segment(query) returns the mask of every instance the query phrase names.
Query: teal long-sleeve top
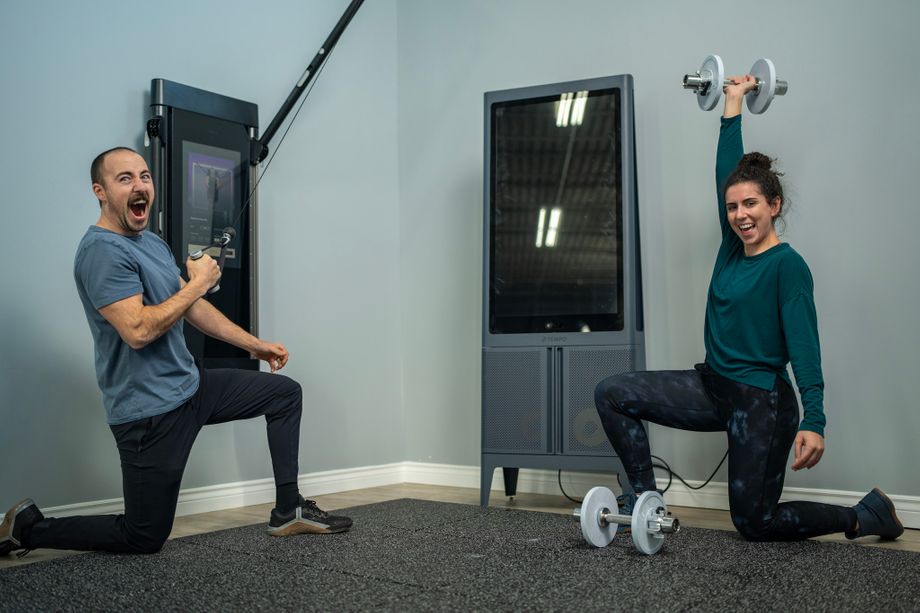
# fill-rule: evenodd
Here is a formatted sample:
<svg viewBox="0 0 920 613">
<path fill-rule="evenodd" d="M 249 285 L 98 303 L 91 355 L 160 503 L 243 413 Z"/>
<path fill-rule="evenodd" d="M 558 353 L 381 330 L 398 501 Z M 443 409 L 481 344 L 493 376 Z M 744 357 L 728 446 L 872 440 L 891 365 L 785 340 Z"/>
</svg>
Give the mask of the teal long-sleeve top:
<svg viewBox="0 0 920 613">
<path fill-rule="evenodd" d="M 724 193 L 725 182 L 743 156 L 740 115 L 722 120 L 716 160 L 716 180 L 722 241 L 716 258 L 708 293 L 704 333 L 707 363 L 719 374 L 729 379 L 766 390 L 772 390 L 778 376 L 791 383 L 786 368 L 790 361 L 805 413 L 799 428 L 823 435 L 826 422 L 823 406 L 823 382 L 816 312 L 813 295 L 813 278 L 803 258 L 788 243 L 781 243 L 756 256 L 745 256 L 743 243 L 728 223 Z"/>
</svg>

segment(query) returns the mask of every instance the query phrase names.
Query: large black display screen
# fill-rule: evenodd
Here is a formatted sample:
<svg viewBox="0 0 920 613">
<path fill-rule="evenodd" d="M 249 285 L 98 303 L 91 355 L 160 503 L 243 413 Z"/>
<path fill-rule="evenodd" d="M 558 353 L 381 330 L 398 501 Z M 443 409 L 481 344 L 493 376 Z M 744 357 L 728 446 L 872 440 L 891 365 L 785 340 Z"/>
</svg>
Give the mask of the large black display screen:
<svg viewBox="0 0 920 613">
<path fill-rule="evenodd" d="M 622 155 L 620 90 L 614 89 L 575 91 L 549 97 L 494 103 L 491 109 L 491 138 L 489 331 L 494 334 L 619 331 L 623 329 Z"/>
<path fill-rule="evenodd" d="M 251 310 L 250 261 L 245 255 L 249 250 L 249 218 L 243 207 L 250 194 L 249 137 L 245 125 L 179 109 L 172 109 L 169 142 L 171 149 L 170 213 L 167 225 L 167 235 L 178 263 L 183 270 L 189 253 L 202 249 L 216 259 L 221 250 L 213 245 L 226 227 L 233 227 L 236 234 L 228 246 L 219 292 L 207 296 L 208 300 L 230 319 L 245 329 L 250 329 Z M 218 367 L 224 365 L 220 360 L 248 360 L 248 353 L 231 345 L 204 335 L 190 325 L 185 325 L 185 332 L 188 345 L 194 356 L 205 356 L 211 366 Z"/>
</svg>

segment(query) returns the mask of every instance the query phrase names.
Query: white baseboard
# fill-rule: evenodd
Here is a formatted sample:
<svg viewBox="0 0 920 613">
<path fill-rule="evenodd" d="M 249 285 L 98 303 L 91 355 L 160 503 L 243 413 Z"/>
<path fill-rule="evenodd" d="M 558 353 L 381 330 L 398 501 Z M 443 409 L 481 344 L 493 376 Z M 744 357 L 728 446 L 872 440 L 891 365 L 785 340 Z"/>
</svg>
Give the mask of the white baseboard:
<svg viewBox="0 0 920 613">
<path fill-rule="evenodd" d="M 182 489 L 179 494 L 176 515 L 182 516 L 259 504 L 273 503 L 275 499 L 275 490 L 273 478 Z M 400 483 L 404 482 L 405 462 L 375 466 L 335 470 L 299 475 L 298 488 L 306 495 L 320 495 Z M 72 504 L 41 509 L 47 516 L 66 517 L 81 515 L 116 514 L 124 511 L 123 498 Z"/>
<path fill-rule="evenodd" d="M 476 466 L 462 466 L 405 462 L 405 482 L 473 488 L 479 489 L 480 469 Z M 706 487 L 699 490 L 692 490 L 675 480 L 666 494 L 666 500 L 670 505 L 723 510 L 729 510 L 727 483 L 722 482 L 710 482 Z M 853 506 L 866 492 L 862 492 L 785 487 L 781 501 L 804 500 L 842 506 Z M 598 473 L 585 473 L 562 471 L 562 485 L 566 494 L 580 500 L 591 487 L 601 485 L 619 492 L 619 487 L 615 476 Z M 520 492 L 560 495 L 558 471 L 548 470 L 520 469 L 516 488 Z M 887 493 L 894 503 L 905 528 L 920 529 L 920 497 Z M 496 470 L 493 476 L 491 497 L 504 496 L 504 484 L 502 471 Z M 667 479 L 659 479 L 658 486 L 663 489 L 667 484 Z M 699 487 L 703 481 L 687 481 L 692 487 Z"/>
<path fill-rule="evenodd" d="M 481 469 L 477 466 L 437 464 L 407 461 L 375 466 L 341 469 L 301 475 L 298 480 L 301 491 L 308 496 L 327 494 L 401 483 L 414 483 L 479 489 Z M 180 492 L 176 515 L 181 516 L 273 502 L 275 493 L 271 478 L 185 489 Z M 728 510 L 727 484 L 711 483 L 701 490 L 692 490 L 675 481 L 665 497 L 670 505 Z M 804 500 L 847 506 L 855 504 L 866 492 L 855 492 L 786 487 L 782 500 Z M 618 491 L 615 476 L 595 473 L 566 472 L 562 473 L 562 484 L 566 493 L 579 499 L 593 486 L 602 485 Z M 518 477 L 517 490 L 521 492 L 560 495 L 557 471 L 521 469 Z M 47 515 L 60 517 L 117 513 L 123 512 L 122 498 L 73 504 L 43 509 Z M 905 527 L 920 529 L 920 497 L 889 494 Z M 495 471 L 491 497 L 503 495 L 504 484 L 501 471 Z M 667 481 L 659 480 L 659 487 L 664 487 Z M 689 481 L 695 487 L 702 483 Z"/>
</svg>

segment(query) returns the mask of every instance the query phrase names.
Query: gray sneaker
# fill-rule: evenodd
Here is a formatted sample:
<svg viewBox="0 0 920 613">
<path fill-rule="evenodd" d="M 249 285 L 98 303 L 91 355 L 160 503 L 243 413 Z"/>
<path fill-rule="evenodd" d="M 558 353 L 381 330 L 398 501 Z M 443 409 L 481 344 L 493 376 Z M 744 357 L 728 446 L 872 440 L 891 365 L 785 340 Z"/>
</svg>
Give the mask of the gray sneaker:
<svg viewBox="0 0 920 613">
<path fill-rule="evenodd" d="M 352 521 L 349 517 L 333 516 L 318 508 L 314 500 L 306 500 L 300 497 L 298 506 L 283 514 L 276 508 L 272 510 L 268 531 L 271 536 L 288 536 L 298 534 L 323 534 L 344 532 L 352 526 Z"/>
<path fill-rule="evenodd" d="M 11 552 L 25 549 L 21 541 L 23 529 L 31 526 L 45 518 L 32 499 L 27 498 L 19 502 L 9 509 L 0 525 L 0 556 L 5 556 Z M 28 551 L 22 551 L 19 555 L 24 555 Z"/>
</svg>

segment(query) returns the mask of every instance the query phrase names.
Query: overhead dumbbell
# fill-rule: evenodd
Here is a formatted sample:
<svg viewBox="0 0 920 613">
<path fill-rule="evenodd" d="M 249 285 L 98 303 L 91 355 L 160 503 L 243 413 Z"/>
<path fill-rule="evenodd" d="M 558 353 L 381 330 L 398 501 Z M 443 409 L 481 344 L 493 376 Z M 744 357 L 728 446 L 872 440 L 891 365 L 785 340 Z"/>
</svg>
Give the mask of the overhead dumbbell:
<svg viewBox="0 0 920 613">
<path fill-rule="evenodd" d="M 707 111 L 715 108 L 723 93 L 722 88 L 732 83 L 725 79 L 724 65 L 719 55 L 711 55 L 706 57 L 699 70 L 692 74 L 686 74 L 683 78 L 683 88 L 694 91 L 700 108 Z M 756 87 L 746 95 L 747 106 L 752 113 L 759 114 L 767 110 L 775 96 L 786 95 L 788 88 L 788 82 L 777 79 L 774 65 L 770 59 L 758 59 L 748 72 L 758 81 Z"/>
<path fill-rule="evenodd" d="M 616 498 L 610 489 L 603 487 L 594 487 L 585 496 L 580 508 L 575 509 L 574 516 L 579 519 L 583 536 L 588 543 L 596 547 L 604 547 L 610 544 L 616 535 L 619 525 L 627 525 L 631 527 L 633 543 L 638 550 L 647 555 L 652 555 L 658 552 L 664 543 L 665 535 L 680 532 L 680 521 L 669 514 L 662 496 L 657 491 L 648 491 L 641 494 L 634 505 L 632 515 L 621 515 L 615 512 L 618 508 Z"/>
</svg>

